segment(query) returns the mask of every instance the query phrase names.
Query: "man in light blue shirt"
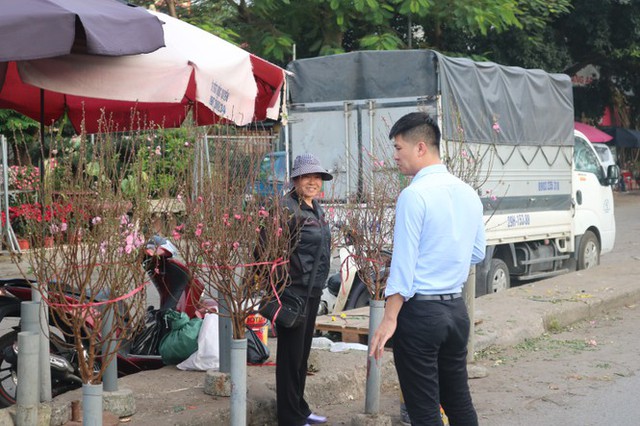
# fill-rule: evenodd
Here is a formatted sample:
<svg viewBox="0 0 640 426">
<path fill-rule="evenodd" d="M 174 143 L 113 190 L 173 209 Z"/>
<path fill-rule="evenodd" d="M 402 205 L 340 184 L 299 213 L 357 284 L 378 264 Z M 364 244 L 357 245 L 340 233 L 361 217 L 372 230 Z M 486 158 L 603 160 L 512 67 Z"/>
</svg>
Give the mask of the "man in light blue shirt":
<svg viewBox="0 0 640 426">
<path fill-rule="evenodd" d="M 394 140 L 395 153 L 394 158 L 401 172 L 408 176 L 414 176 L 410 185 L 402 191 L 397 201 L 393 256 L 385 293 L 387 301 L 383 320 L 370 342 L 370 354 L 378 360 L 382 355 L 385 343 L 393 336 L 393 349 L 396 368 L 409 415 L 413 425 L 441 425 L 439 407 L 442 406 L 452 425 L 477 425 L 478 421 L 469 390 L 466 366 L 467 348 L 470 327 L 468 314 L 460 292 L 467 279 L 470 266 L 483 260 L 485 253 L 485 240 L 482 204 L 475 190 L 446 170 L 439 157 L 440 132 L 436 123 L 425 113 L 416 112 L 405 115 L 391 129 L 389 137 Z"/>
</svg>

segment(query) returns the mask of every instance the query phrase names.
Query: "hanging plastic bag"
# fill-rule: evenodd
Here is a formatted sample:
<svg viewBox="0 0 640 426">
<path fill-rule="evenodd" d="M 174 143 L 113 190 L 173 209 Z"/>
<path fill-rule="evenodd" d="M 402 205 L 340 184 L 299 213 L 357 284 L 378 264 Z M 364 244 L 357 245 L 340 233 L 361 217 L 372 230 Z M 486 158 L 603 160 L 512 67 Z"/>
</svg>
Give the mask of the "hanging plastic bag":
<svg viewBox="0 0 640 426">
<path fill-rule="evenodd" d="M 186 313 L 177 312 L 173 310 L 170 310 L 165 314 L 165 318 L 169 324 L 171 329 L 162 339 L 159 346 L 159 352 L 163 362 L 168 365 L 175 365 L 185 360 L 198 349 L 198 336 L 203 320 L 199 318 L 195 318 L 189 319 Z"/>
<path fill-rule="evenodd" d="M 168 324 L 164 317 L 166 310 L 152 309 L 147 311 L 145 325 L 144 329 L 138 334 L 134 338 L 131 344 L 130 353 L 140 355 L 159 355 L 159 344 L 163 337 L 168 333 L 170 329 Z"/>
<path fill-rule="evenodd" d="M 217 314 L 207 313 L 204 317 L 198 336 L 198 350 L 185 360 L 177 365 L 177 368 L 183 370 L 198 370 L 203 371 L 219 369 L 219 339 L 218 328 L 219 318 Z"/>
<path fill-rule="evenodd" d="M 247 363 L 252 364 L 261 364 L 267 361 L 270 355 L 269 349 L 251 328 L 247 326 L 245 336 L 247 340 Z"/>
</svg>

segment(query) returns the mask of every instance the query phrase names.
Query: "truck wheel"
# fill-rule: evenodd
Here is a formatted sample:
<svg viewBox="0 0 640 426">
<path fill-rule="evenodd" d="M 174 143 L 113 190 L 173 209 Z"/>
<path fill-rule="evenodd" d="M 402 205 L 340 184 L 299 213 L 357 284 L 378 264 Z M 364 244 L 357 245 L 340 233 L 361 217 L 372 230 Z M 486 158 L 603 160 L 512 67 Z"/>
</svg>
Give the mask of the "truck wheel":
<svg viewBox="0 0 640 426">
<path fill-rule="evenodd" d="M 492 258 L 490 268 L 487 277 L 488 284 L 487 288 L 488 290 L 487 294 L 495 293 L 497 292 L 506 290 L 510 288 L 510 276 L 508 267 L 504 261 L 497 258 Z"/>
<path fill-rule="evenodd" d="M 600 248 L 598 239 L 593 232 L 587 231 L 582 237 L 578 254 L 578 260 L 577 269 L 579 270 L 588 269 L 597 266 L 600 260 Z"/>
</svg>

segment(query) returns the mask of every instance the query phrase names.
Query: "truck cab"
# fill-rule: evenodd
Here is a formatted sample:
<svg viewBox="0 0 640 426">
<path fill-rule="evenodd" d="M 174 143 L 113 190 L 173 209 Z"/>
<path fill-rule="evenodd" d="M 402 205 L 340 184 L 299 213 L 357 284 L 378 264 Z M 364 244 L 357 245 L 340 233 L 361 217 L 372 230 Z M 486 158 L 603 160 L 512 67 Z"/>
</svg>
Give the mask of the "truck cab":
<svg viewBox="0 0 640 426">
<path fill-rule="evenodd" d="M 587 269 L 599 264 L 600 254 L 610 252 L 613 248 L 615 241 L 615 229 L 614 206 L 612 186 L 616 184 L 620 175 L 618 165 L 612 164 L 604 165 L 594 147 L 582 133 L 576 130 L 574 134 L 575 138 L 573 174 L 573 192 L 572 201 L 575 211 L 575 216 L 573 233 L 576 237 L 576 255 L 577 269 Z"/>
<path fill-rule="evenodd" d="M 498 228 L 487 227 L 492 242 L 487 248 L 486 258 L 477 268 L 476 294 L 481 295 L 500 291 L 511 287 L 512 281 L 525 281 L 543 278 L 574 270 L 588 269 L 599 264 L 601 254 L 609 252 L 613 249 L 615 238 L 615 224 L 612 186 L 617 183 L 620 173 L 617 165 L 610 165 L 605 169 L 593 146 L 582 132 L 575 130 L 570 183 L 571 192 L 570 201 L 571 205 L 570 216 L 558 216 L 548 221 L 549 228 L 564 224 L 564 231 L 558 231 L 546 238 L 532 237 L 533 233 L 526 232 L 526 228 L 533 227 L 538 217 L 533 213 L 523 215 L 523 220 L 516 224 L 524 230 L 520 233 L 526 237 L 504 244 L 499 243 L 503 236 Z M 554 188 L 563 184 L 552 179 L 544 182 L 543 188 Z"/>
</svg>

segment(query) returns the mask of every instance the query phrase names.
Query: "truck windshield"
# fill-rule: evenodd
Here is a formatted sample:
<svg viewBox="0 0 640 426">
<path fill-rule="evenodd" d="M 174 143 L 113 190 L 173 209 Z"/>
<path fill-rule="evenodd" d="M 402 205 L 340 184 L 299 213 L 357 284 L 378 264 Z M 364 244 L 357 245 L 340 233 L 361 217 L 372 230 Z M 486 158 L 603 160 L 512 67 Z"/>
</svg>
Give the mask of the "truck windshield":
<svg viewBox="0 0 640 426">
<path fill-rule="evenodd" d="M 595 174 L 600 179 L 604 179 L 604 173 L 600 161 L 587 141 L 585 141 L 581 138 L 575 136 L 574 159 L 575 167 L 576 171 L 587 172 Z"/>
<path fill-rule="evenodd" d="M 613 158 L 611 152 L 607 146 L 597 145 L 593 145 L 593 146 L 597 153 L 603 165 L 607 166 L 611 164 L 615 164 L 613 160 Z"/>
</svg>

